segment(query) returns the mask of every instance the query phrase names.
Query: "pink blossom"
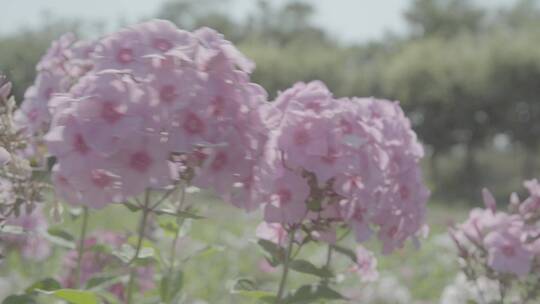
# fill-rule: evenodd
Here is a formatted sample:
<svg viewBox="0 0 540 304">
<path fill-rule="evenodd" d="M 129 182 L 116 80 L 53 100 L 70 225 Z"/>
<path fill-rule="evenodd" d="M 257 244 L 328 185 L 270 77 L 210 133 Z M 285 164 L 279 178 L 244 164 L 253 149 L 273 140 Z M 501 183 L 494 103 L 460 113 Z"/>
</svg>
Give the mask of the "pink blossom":
<svg viewBox="0 0 540 304">
<path fill-rule="evenodd" d="M 491 210 L 494 214 L 496 211 L 496 202 L 493 196 L 489 190 L 485 188 L 483 189 L 482 190 L 482 195 L 484 203 L 487 209 Z"/>
<path fill-rule="evenodd" d="M 93 55 L 94 69 L 96 71 L 111 70 L 117 70 L 129 72 L 138 75 L 142 75 L 147 71 L 148 65 L 144 64 L 145 60 L 142 56 L 146 54 L 147 47 L 142 43 L 142 38 L 140 33 L 130 28 L 128 28 L 112 34 L 100 40 L 96 45 Z"/>
<path fill-rule="evenodd" d="M 122 79 L 118 75 L 110 74 L 103 74 L 98 76 L 90 75 L 86 78 L 81 79 L 76 87 L 71 89 L 81 95 L 81 101 L 74 103 L 74 111 L 80 123 L 84 135 L 88 140 L 88 145 L 97 151 L 104 154 L 110 154 L 117 151 L 123 140 L 131 135 L 132 131 L 142 129 L 143 118 L 142 113 L 138 113 L 135 106 L 144 95 L 137 91 L 136 85 L 128 79 Z M 126 104 L 125 100 L 131 101 Z"/>
<path fill-rule="evenodd" d="M 48 230 L 48 223 L 41 207 L 40 206 L 34 208 L 31 212 L 24 211 L 17 217 L 11 217 L 7 219 L 5 223 L 8 225 L 21 228 L 23 231 L 23 235 L 10 235 L 2 236 L 0 240 L 5 242 L 8 249 L 13 249 L 18 250 L 23 258 L 35 261 L 42 261 L 48 258 L 52 251 L 51 244 L 45 239 L 43 235 Z"/>
<path fill-rule="evenodd" d="M 466 222 L 462 223 L 461 230 L 465 233 L 466 237 L 474 241 L 474 242 L 481 243 L 487 234 L 492 231 L 500 227 L 507 227 L 513 221 L 518 219 L 505 213 L 501 212 L 494 213 L 489 210 L 474 208 L 470 213 L 469 217 Z"/>
<path fill-rule="evenodd" d="M 273 267 L 266 259 L 263 259 L 259 261 L 258 266 L 259 270 L 265 273 L 273 273 L 277 271 L 278 269 L 277 267 Z"/>
<path fill-rule="evenodd" d="M 165 147 L 167 146 L 156 136 L 133 136 L 125 141 L 119 151 L 112 156 L 109 161 L 116 165 L 118 173 L 121 177 L 123 192 L 129 196 L 134 196 L 139 194 L 149 187 L 160 188 L 167 186 L 171 184 L 171 165 L 168 160 L 169 152 Z"/>
<path fill-rule="evenodd" d="M 522 215 L 528 218 L 531 218 L 540 213 L 540 185 L 536 179 L 524 182 L 525 187 L 529 190 L 530 196 L 524 201 L 523 201 L 519 207 L 519 210 Z"/>
<path fill-rule="evenodd" d="M 72 33 L 68 33 L 63 35 L 57 40 L 53 41 L 50 47 L 45 54 L 41 59 L 35 68 L 39 71 L 57 71 L 62 69 L 66 61 L 66 52 L 72 44 L 76 41 L 76 36 Z"/>
<path fill-rule="evenodd" d="M 307 213 L 307 208 L 306 201 L 309 195 L 309 187 L 304 179 L 297 175 L 286 171 L 280 178 L 275 181 L 270 196 L 270 200 L 266 205 L 264 215 L 266 221 L 272 223 L 283 223 L 292 224 L 301 222 Z"/>
<path fill-rule="evenodd" d="M 491 232 L 485 237 L 485 244 L 488 251 L 488 265 L 496 271 L 506 273 L 511 273 L 520 276 L 526 276 L 530 271 L 533 258 L 533 253 L 528 248 L 524 246 L 521 240 L 521 235 L 519 229 L 513 228 L 505 230 L 499 230 Z"/>
<path fill-rule="evenodd" d="M 256 230 L 256 234 L 257 238 L 267 240 L 276 244 L 280 246 L 285 247 L 288 239 L 287 232 L 281 224 L 277 223 L 268 223 L 262 222 L 257 226 Z"/>
<path fill-rule="evenodd" d="M 372 252 L 359 245 L 356 249 L 356 264 L 350 270 L 357 273 L 360 278 L 362 282 L 372 282 L 377 280 L 379 276 L 377 269 L 377 260 Z"/>
<path fill-rule="evenodd" d="M 82 193 L 76 187 L 71 180 L 71 175 L 69 171 L 65 172 L 64 173 L 63 166 L 56 164 L 52 170 L 52 180 L 55 190 L 56 195 L 62 199 L 74 205 L 83 205 L 82 198 Z"/>
<path fill-rule="evenodd" d="M 174 49 L 185 51 L 191 54 L 196 46 L 195 39 L 191 33 L 180 30 L 171 22 L 163 20 L 154 20 L 142 23 L 135 26 L 134 29 L 141 33 L 142 42 L 146 48 L 148 55 L 159 53 L 160 54 L 165 54 Z"/>
<path fill-rule="evenodd" d="M 515 192 L 511 195 L 507 211 L 494 211 L 495 201 L 488 191 L 484 189 L 483 193 L 486 209 L 475 208 L 470 213 L 469 218 L 452 233 L 454 240 L 458 246 L 460 257 L 480 264 L 486 269 L 489 275 L 494 272 L 505 276 L 510 275 L 525 278 L 538 271 L 535 261 L 539 256 L 539 244 L 540 231 L 538 227 L 538 197 L 540 193 L 537 181 L 533 180 L 523 183 L 531 195 L 521 203 Z"/>
<path fill-rule="evenodd" d="M 311 232 L 311 236 L 316 240 L 330 244 L 336 244 L 337 240 L 336 231 L 333 229 L 318 229 Z"/>
</svg>

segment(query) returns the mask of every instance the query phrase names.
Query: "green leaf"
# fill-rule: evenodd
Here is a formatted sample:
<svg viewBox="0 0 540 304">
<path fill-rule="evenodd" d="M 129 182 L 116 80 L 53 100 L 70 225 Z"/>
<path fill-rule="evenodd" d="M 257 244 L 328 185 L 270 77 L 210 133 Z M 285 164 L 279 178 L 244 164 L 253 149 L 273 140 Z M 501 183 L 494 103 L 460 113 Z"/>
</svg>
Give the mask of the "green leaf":
<svg viewBox="0 0 540 304">
<path fill-rule="evenodd" d="M 13 234 L 18 235 L 25 234 L 25 232 L 23 228 L 19 226 L 7 225 L 0 226 L 0 232 L 3 233 Z"/>
<path fill-rule="evenodd" d="M 241 295 L 241 296 L 255 300 L 264 302 L 265 303 L 269 303 L 273 304 L 276 303 L 277 298 L 275 297 L 274 293 L 258 290 L 249 291 L 243 290 L 239 290 L 241 291 L 236 291 L 235 294 Z"/>
<path fill-rule="evenodd" d="M 252 291 L 257 290 L 257 284 L 252 280 L 248 278 L 239 278 L 234 284 L 231 290 L 231 292 L 244 291 Z"/>
<path fill-rule="evenodd" d="M 162 209 L 161 210 L 157 210 L 153 211 L 158 215 L 167 215 L 172 216 L 177 218 L 181 218 L 200 219 L 205 219 L 205 217 L 199 215 L 184 211 L 178 211 L 170 209 Z"/>
<path fill-rule="evenodd" d="M 51 228 L 47 230 L 48 234 L 62 239 L 68 242 L 73 242 L 75 241 L 75 237 L 69 233 L 65 231 L 60 228 Z"/>
<path fill-rule="evenodd" d="M 2 304 L 37 304 L 37 301 L 32 297 L 28 295 L 13 295 L 9 296 L 2 301 Z"/>
<path fill-rule="evenodd" d="M 290 262 L 290 268 L 298 272 L 314 275 L 321 278 L 330 278 L 334 277 L 334 274 L 328 268 L 324 267 L 320 268 L 314 265 L 310 262 L 305 260 L 294 260 Z"/>
<path fill-rule="evenodd" d="M 133 258 L 135 254 L 135 248 L 128 244 L 122 244 L 121 249 L 112 251 L 112 254 L 118 258 L 123 262 L 127 264 L 128 263 L 130 263 Z"/>
<path fill-rule="evenodd" d="M 120 249 L 121 250 L 116 250 L 111 253 L 127 264 L 133 261 L 136 252 L 135 248 L 128 244 L 123 244 Z M 136 258 L 134 262 L 138 265 L 145 265 L 151 262 L 155 261 L 155 249 L 151 247 L 142 247 L 139 251 Z"/>
<path fill-rule="evenodd" d="M 252 280 L 248 278 L 241 278 L 236 281 L 231 289 L 231 293 L 243 296 L 258 301 L 256 302 L 274 303 L 276 302 L 276 298 L 273 293 L 265 291 L 259 290 L 256 283 Z"/>
<path fill-rule="evenodd" d="M 109 282 L 113 281 L 118 278 L 118 276 L 110 275 L 99 275 L 101 276 L 96 276 L 89 279 L 85 285 L 86 289 L 91 289 L 102 285 Z"/>
<path fill-rule="evenodd" d="M 173 236 L 177 233 L 180 228 L 178 224 L 177 224 L 175 220 L 165 219 L 160 219 L 159 224 L 159 225 L 168 235 Z"/>
<path fill-rule="evenodd" d="M 281 262 L 282 262 L 285 255 L 285 252 L 283 248 L 272 242 L 267 240 L 261 239 L 259 239 L 257 243 L 262 249 L 270 255 L 271 259 L 270 261 L 269 261 L 271 265 L 275 267 L 276 266 Z"/>
<path fill-rule="evenodd" d="M 192 254 L 190 258 L 196 257 L 198 258 L 202 258 L 213 255 L 215 253 L 224 251 L 225 248 L 223 246 L 215 245 L 208 245 L 196 251 Z"/>
<path fill-rule="evenodd" d="M 352 262 L 356 264 L 357 262 L 357 260 L 356 253 L 352 250 L 348 248 L 337 245 L 331 245 L 332 248 L 337 252 L 349 258 Z"/>
<path fill-rule="evenodd" d="M 293 304 L 311 303 L 318 300 L 345 300 L 346 298 L 336 291 L 325 285 L 305 285 L 297 289 L 293 294 L 289 296 L 284 299 L 284 303 L 289 304 Z"/>
<path fill-rule="evenodd" d="M 112 254 L 113 250 L 109 245 L 103 244 L 94 244 L 88 249 L 91 250 L 93 252 L 97 253 Z"/>
<path fill-rule="evenodd" d="M 132 212 L 136 212 L 140 210 L 141 208 L 135 204 L 134 204 L 130 202 L 123 202 L 122 204 L 129 210 Z"/>
<path fill-rule="evenodd" d="M 60 283 L 56 280 L 52 278 L 45 278 L 45 279 L 38 281 L 34 283 L 24 291 L 28 294 L 35 292 L 36 290 L 49 291 L 57 290 L 62 288 Z"/>
<path fill-rule="evenodd" d="M 72 304 L 98 304 L 98 297 L 93 292 L 87 291 L 78 290 L 70 289 L 60 289 L 53 291 L 41 291 L 42 293 L 54 296 L 60 299 L 65 300 Z"/>
<path fill-rule="evenodd" d="M 101 290 L 99 291 L 97 291 L 99 296 L 103 303 L 112 304 L 121 304 L 120 301 L 117 296 L 107 291 Z"/>
<path fill-rule="evenodd" d="M 160 296 L 163 302 L 168 303 L 177 296 L 177 294 L 181 291 L 183 287 L 184 275 L 182 271 L 178 271 L 178 272 L 170 274 L 164 275 L 161 281 L 160 286 Z"/>
<path fill-rule="evenodd" d="M 46 239 L 52 243 L 61 247 L 67 248 L 70 249 L 76 249 L 76 244 L 73 236 L 66 232 L 61 232 L 61 230 L 59 229 L 49 229 L 49 231 L 43 235 Z"/>
</svg>

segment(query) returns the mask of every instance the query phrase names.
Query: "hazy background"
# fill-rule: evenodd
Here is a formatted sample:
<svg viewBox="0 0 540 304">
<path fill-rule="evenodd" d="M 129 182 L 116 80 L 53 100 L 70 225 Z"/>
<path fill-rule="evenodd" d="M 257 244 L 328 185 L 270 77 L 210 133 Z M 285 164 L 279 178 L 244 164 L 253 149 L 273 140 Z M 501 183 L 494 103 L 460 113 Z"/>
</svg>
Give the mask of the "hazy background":
<svg viewBox="0 0 540 304">
<path fill-rule="evenodd" d="M 157 1 L 111 0 L 78 1 L 68 0 L 0 0 L 0 70 L 7 72 L 14 82 L 16 95 L 21 100 L 25 89 L 33 82 L 35 64 L 53 39 L 67 31 L 74 31 L 84 38 L 97 37 L 125 25 L 151 18 L 167 18 L 186 30 L 208 25 L 221 31 L 258 64 L 252 80 L 264 86 L 272 97 L 298 80 L 307 81 L 317 79 L 324 80 L 337 96 L 373 96 L 400 100 L 426 147 L 425 175 L 434 193 L 434 201 L 452 205 L 479 204 L 480 186 L 489 186 L 499 198 L 506 198 L 509 192 L 521 188 L 522 179 L 537 176 L 540 133 L 540 1 L 532 0 L 394 0 L 374 1 L 364 0 L 266 1 L 244 0 L 161 0 Z"/>
</svg>

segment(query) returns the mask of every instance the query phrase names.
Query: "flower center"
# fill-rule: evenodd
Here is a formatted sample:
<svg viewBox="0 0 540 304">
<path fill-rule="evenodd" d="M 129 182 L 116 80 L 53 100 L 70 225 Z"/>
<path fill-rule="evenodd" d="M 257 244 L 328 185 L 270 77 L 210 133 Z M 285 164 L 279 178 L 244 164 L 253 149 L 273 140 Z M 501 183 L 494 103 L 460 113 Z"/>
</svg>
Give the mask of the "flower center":
<svg viewBox="0 0 540 304">
<path fill-rule="evenodd" d="M 34 108 L 35 109 L 31 109 L 27 114 L 28 119 L 32 122 L 36 122 L 38 120 L 39 116 L 39 112 L 38 110 Z"/>
<path fill-rule="evenodd" d="M 150 156 L 144 151 L 140 151 L 131 155 L 130 161 L 129 163 L 130 167 L 137 171 L 142 173 L 146 172 L 149 168 L 152 162 L 152 160 Z"/>
<path fill-rule="evenodd" d="M 126 64 L 129 63 L 133 61 L 133 52 L 131 49 L 127 48 L 123 48 L 119 50 L 117 54 L 117 61 L 122 64 Z"/>
<path fill-rule="evenodd" d="M 286 205 L 291 202 L 292 198 L 292 194 L 290 190 L 285 188 L 283 188 L 278 190 L 277 194 L 279 198 L 279 201 L 280 205 Z"/>
<path fill-rule="evenodd" d="M 305 145 L 310 142 L 310 137 L 308 133 L 305 129 L 300 129 L 302 130 L 298 130 L 294 135 L 294 143 L 297 145 Z"/>
<path fill-rule="evenodd" d="M 403 200 L 407 200 L 410 196 L 410 192 L 409 188 L 405 185 L 400 185 L 399 190 L 399 194 L 401 199 Z"/>
<path fill-rule="evenodd" d="M 165 52 L 171 49 L 173 46 L 171 42 L 163 38 L 157 38 L 153 40 L 153 47 L 161 51 Z"/>
<path fill-rule="evenodd" d="M 512 257 L 515 256 L 516 253 L 514 247 L 511 245 L 508 244 L 501 247 L 501 250 L 504 255 L 508 257 Z"/>
<path fill-rule="evenodd" d="M 47 88 L 45 91 L 45 97 L 48 101 L 51 98 L 54 92 L 53 88 Z"/>
<path fill-rule="evenodd" d="M 159 93 L 159 97 L 162 102 L 166 102 L 169 103 L 175 100 L 175 99 L 178 95 L 176 91 L 176 87 L 173 85 L 166 85 L 162 87 Z"/>
<path fill-rule="evenodd" d="M 219 116 L 223 114 L 225 106 L 225 102 L 224 98 L 220 96 L 216 96 L 214 100 L 213 101 L 213 105 L 212 114 L 215 116 Z"/>
<path fill-rule="evenodd" d="M 337 153 L 334 148 L 330 148 L 328 154 L 326 155 L 321 157 L 321 160 L 325 163 L 330 164 L 334 164 L 337 159 Z"/>
<path fill-rule="evenodd" d="M 204 123 L 197 115 L 193 113 L 189 113 L 186 118 L 184 122 L 183 126 L 185 130 L 186 131 L 191 134 L 195 134 L 202 133 L 205 127 Z"/>
<path fill-rule="evenodd" d="M 80 154 L 84 155 L 88 153 L 90 150 L 90 149 L 86 143 L 82 134 L 76 134 L 74 138 L 73 145 L 74 150 Z"/>
<path fill-rule="evenodd" d="M 108 101 L 103 103 L 101 114 L 102 118 L 107 122 L 111 124 L 113 124 L 120 120 L 122 116 L 122 114 L 114 104 L 114 103 Z"/>
<path fill-rule="evenodd" d="M 313 101 L 306 104 L 306 108 L 313 111 L 317 113 L 321 112 L 321 105 L 319 101 Z"/>
<path fill-rule="evenodd" d="M 353 128 L 351 123 L 348 121 L 344 119 L 342 119 L 339 124 L 340 124 L 340 127 L 343 133 L 347 134 L 351 134 L 353 132 Z"/>
<path fill-rule="evenodd" d="M 387 236 L 388 234 L 388 237 L 392 238 L 396 235 L 398 230 L 397 226 L 395 226 L 391 227 L 388 231 Z"/>
<path fill-rule="evenodd" d="M 91 173 L 91 180 L 94 185 L 102 189 L 108 186 L 112 183 L 112 178 L 103 170 L 93 170 Z"/>
<path fill-rule="evenodd" d="M 224 168 L 227 163 L 228 159 L 227 155 L 223 152 L 218 152 L 218 153 L 212 162 L 211 167 L 214 171 L 219 171 Z"/>
<path fill-rule="evenodd" d="M 68 186 L 69 185 L 69 181 L 68 180 L 65 176 L 61 175 L 58 175 L 56 178 L 58 183 L 64 186 Z"/>
</svg>

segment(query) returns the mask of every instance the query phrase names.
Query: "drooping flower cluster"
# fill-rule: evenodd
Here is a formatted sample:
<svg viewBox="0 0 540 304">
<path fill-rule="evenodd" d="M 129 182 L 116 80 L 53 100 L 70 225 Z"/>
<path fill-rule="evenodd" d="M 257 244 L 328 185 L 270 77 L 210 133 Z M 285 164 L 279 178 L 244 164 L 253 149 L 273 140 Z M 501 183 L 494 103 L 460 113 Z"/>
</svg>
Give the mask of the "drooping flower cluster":
<svg viewBox="0 0 540 304">
<path fill-rule="evenodd" d="M 521 202 L 515 192 L 511 196 L 507 211 L 498 211 L 494 197 L 487 189 L 483 189 L 483 198 L 486 209 L 475 208 L 471 211 L 468 219 L 450 232 L 457 245 L 464 271 L 469 280 L 476 280 L 483 276 L 499 282 L 500 288 L 509 288 L 512 284 L 509 280 L 518 280 L 529 286 L 524 286 L 524 290 L 521 294 L 527 295 L 529 290 L 539 289 L 539 283 L 537 275 L 540 271 L 540 185 L 537 180 L 531 180 L 524 183 L 529 193 L 529 197 Z"/>
<path fill-rule="evenodd" d="M 14 98 L 10 96 L 11 84 L 0 72 L 0 226 L 5 219 L 22 213 L 22 209 L 28 208 L 28 210 L 32 209 L 35 204 L 42 201 L 42 191 L 44 188 L 44 184 L 32 178 L 36 169 L 32 167 L 30 162 L 22 152 L 27 147 L 26 137 L 21 135 L 16 126 L 13 118 L 16 105 Z"/>
<path fill-rule="evenodd" d="M 424 225 L 425 205 L 429 193 L 422 181 L 419 163 L 423 150 L 398 103 L 370 98 L 350 98 L 336 99 L 321 82 L 300 83 L 280 94 L 265 117 L 271 130 L 265 152 L 264 160 L 257 170 L 257 198 L 264 202 L 265 221 L 289 226 L 301 224 L 308 225 L 313 238 L 332 243 L 336 242 L 335 227 L 345 223 L 353 229 L 358 242 L 364 242 L 376 231 L 383 244 L 383 252 L 388 253 L 403 245 L 405 240 L 416 235 Z"/>
<path fill-rule="evenodd" d="M 126 244 L 127 238 L 119 234 L 111 232 L 97 232 L 84 240 L 84 252 L 82 256 L 80 271 L 80 282 L 83 286 L 91 280 L 103 276 L 103 272 L 115 273 L 118 279 L 129 273 L 130 269 L 124 266 L 124 263 L 116 256 L 112 252 L 116 250 L 121 250 L 122 245 Z M 73 288 L 77 287 L 77 282 L 78 250 L 73 250 L 66 253 L 63 259 L 62 269 L 62 273 L 59 280 L 64 288 Z M 137 289 L 142 293 L 151 290 L 155 287 L 154 278 L 154 268 L 150 265 L 140 266 L 135 268 Z M 113 294 L 121 301 L 125 301 L 126 295 L 126 282 L 121 280 L 113 280 L 108 282 L 106 290 Z"/>
<path fill-rule="evenodd" d="M 50 256 L 52 250 L 50 242 L 44 236 L 48 228 L 48 223 L 41 206 L 37 206 L 31 210 L 25 210 L 17 217 L 9 217 L 4 224 L 10 227 L 12 231 L 3 233 L 0 237 L 0 243 L 3 248 L 2 252 L 18 251 L 23 258 L 33 261 L 42 261 L 46 259 Z M 10 189 L 6 189 L 4 184 L 0 179 L 0 196 L 11 193 Z M 14 232 L 13 229 L 20 229 L 20 231 Z"/>
<path fill-rule="evenodd" d="M 87 63 L 73 66 L 92 68 L 69 89 L 68 94 L 56 94 L 49 102 L 49 111 L 54 114 L 51 129 L 46 136 L 49 152 L 57 158 L 58 163 L 53 170 L 53 178 L 58 194 L 71 203 L 88 205 L 97 208 L 138 195 L 149 188 L 161 188 L 173 184 L 176 178 L 188 179 L 196 186 L 213 189 L 223 197 L 242 207 L 253 208 L 243 204 L 242 196 L 249 186 L 253 165 L 261 151 L 261 143 L 265 136 L 264 127 L 259 116 L 258 105 L 267 98 L 262 87 L 247 82 L 253 64 L 218 33 L 208 28 L 203 28 L 192 33 L 180 30 L 169 22 L 154 20 L 119 31 L 97 41 Z M 54 60 L 47 60 L 49 64 L 41 66 L 54 66 Z"/>
</svg>

